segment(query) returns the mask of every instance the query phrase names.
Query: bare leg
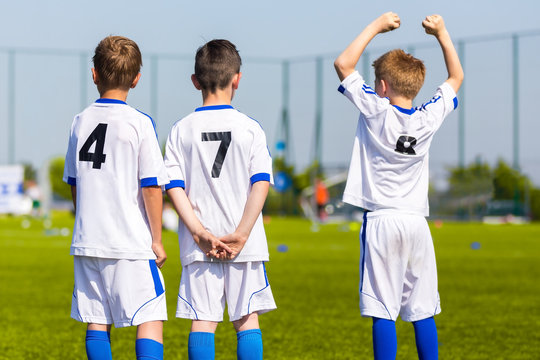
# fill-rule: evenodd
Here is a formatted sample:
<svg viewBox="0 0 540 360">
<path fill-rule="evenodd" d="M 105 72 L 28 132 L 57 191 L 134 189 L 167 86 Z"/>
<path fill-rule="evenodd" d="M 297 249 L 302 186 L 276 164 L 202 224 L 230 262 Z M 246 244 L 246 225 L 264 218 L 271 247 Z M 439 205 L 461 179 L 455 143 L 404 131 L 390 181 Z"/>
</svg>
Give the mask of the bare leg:
<svg viewBox="0 0 540 360">
<path fill-rule="evenodd" d="M 234 327 L 237 332 L 254 329 L 259 329 L 258 314 L 256 313 L 252 313 L 245 316 L 240 319 L 233 322 Z"/>
<path fill-rule="evenodd" d="M 154 340 L 160 343 L 163 343 L 163 321 L 150 321 L 145 323 L 141 324 L 137 327 L 137 339 L 145 338 Z"/>
<path fill-rule="evenodd" d="M 189 359 L 215 359 L 215 349 L 214 336 L 218 323 L 211 321 L 193 320 L 192 322 L 191 331 L 188 342 L 188 353 Z"/>
<path fill-rule="evenodd" d="M 85 341 L 87 357 L 90 360 L 100 359 L 105 360 L 112 359 L 111 347 L 110 340 L 110 335 L 111 325 L 89 323 L 87 326 L 87 329 Z"/>
<path fill-rule="evenodd" d="M 192 320 L 191 332 L 204 332 L 215 333 L 218 323 L 216 322 L 210 321 L 196 320 Z"/>
<path fill-rule="evenodd" d="M 233 324 L 237 332 L 237 358 L 240 360 L 263 360 L 263 351 L 262 334 L 259 328 L 258 315 L 256 312 L 251 314 L 247 315 L 238 320 L 233 322 Z"/>
<path fill-rule="evenodd" d="M 159 320 L 157 321 L 151 321 L 141 324 L 137 328 L 137 332 L 136 349 L 137 359 L 163 359 L 163 321 Z"/>
</svg>

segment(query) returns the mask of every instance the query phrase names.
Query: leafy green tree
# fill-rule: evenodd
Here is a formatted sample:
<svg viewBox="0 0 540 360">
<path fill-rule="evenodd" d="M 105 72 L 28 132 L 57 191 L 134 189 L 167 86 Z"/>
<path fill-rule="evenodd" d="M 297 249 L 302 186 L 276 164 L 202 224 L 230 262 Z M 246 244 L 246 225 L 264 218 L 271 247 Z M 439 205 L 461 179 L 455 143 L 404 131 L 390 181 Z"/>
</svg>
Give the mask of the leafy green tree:
<svg viewBox="0 0 540 360">
<path fill-rule="evenodd" d="M 37 172 L 36 170 L 31 164 L 27 163 L 22 165 L 24 165 L 24 180 L 27 181 L 35 181 L 37 177 Z"/>
<path fill-rule="evenodd" d="M 437 209 L 440 213 L 448 215 L 452 214 L 462 218 L 468 218 L 479 217 L 486 214 L 487 204 L 492 196 L 493 190 L 493 178 L 492 171 L 488 163 L 478 160 L 466 167 L 456 167 L 448 169 L 449 175 L 448 180 L 449 188 L 446 194 L 438 198 Z"/>
<path fill-rule="evenodd" d="M 448 180 L 450 186 L 449 190 L 449 194 L 454 197 L 469 197 L 493 193 L 493 173 L 488 163 L 477 160 L 476 162 L 466 167 L 457 167 L 448 169 L 450 174 Z"/>
<path fill-rule="evenodd" d="M 494 185 L 494 200 L 510 200 L 523 201 L 524 199 L 526 186 L 531 186 L 529 179 L 511 167 L 502 160 L 498 160 L 497 166 L 494 170 L 494 177 L 493 181 Z"/>
<path fill-rule="evenodd" d="M 64 199 L 71 200 L 71 190 L 70 186 L 63 181 L 63 177 L 64 165 L 65 159 L 62 157 L 58 157 L 51 160 L 49 164 L 49 178 L 52 190 L 53 193 L 60 197 Z"/>
</svg>

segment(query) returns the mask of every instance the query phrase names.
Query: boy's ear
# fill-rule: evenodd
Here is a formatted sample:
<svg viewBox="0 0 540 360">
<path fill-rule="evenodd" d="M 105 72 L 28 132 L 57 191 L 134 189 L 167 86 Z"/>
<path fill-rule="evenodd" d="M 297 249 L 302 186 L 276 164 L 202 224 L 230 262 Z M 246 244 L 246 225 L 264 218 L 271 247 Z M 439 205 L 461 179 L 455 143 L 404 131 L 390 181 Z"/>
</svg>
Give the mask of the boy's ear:
<svg viewBox="0 0 540 360">
<path fill-rule="evenodd" d="M 93 81 L 95 85 L 98 85 L 99 81 L 98 75 L 95 69 L 96 68 L 91 68 L 92 76 Z"/>
<path fill-rule="evenodd" d="M 381 83 L 382 87 L 384 93 L 386 94 L 388 90 L 388 86 L 387 82 L 383 79 L 381 79 Z"/>
<path fill-rule="evenodd" d="M 386 97 L 388 90 L 388 84 L 384 79 L 380 79 L 379 82 L 380 82 L 380 86 L 381 94 L 385 96 L 383 97 Z"/>
<path fill-rule="evenodd" d="M 138 83 L 139 79 L 140 81 L 141 73 L 138 73 L 138 74 L 133 81 L 131 85 L 131 88 L 135 88 Z"/>
<path fill-rule="evenodd" d="M 239 83 L 242 76 L 242 74 L 240 71 L 239 73 L 234 75 L 232 81 L 232 85 L 234 90 L 238 89 Z"/>
<path fill-rule="evenodd" d="M 194 73 L 193 75 L 192 73 L 191 78 L 192 82 L 194 86 L 197 90 L 201 90 L 201 87 Z"/>
</svg>

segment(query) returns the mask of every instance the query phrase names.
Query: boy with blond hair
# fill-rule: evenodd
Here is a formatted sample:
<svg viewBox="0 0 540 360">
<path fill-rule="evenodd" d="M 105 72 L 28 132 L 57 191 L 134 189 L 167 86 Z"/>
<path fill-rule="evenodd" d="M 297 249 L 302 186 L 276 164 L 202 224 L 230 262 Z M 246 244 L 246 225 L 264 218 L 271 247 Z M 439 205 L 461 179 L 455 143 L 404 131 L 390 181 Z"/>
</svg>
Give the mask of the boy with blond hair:
<svg viewBox="0 0 540 360">
<path fill-rule="evenodd" d="M 195 60 L 195 73 L 191 76 L 194 87 L 202 92 L 203 105 L 173 125 L 166 145 L 165 162 L 171 182 L 166 187 L 168 195 L 182 220 L 179 224 L 179 236 L 182 271 L 176 316 L 193 320 L 188 342 L 188 355 L 191 360 L 215 359 L 214 336 L 218 323 L 222 321 L 224 308 L 227 302 L 229 317 L 237 333 L 237 358 L 243 360 L 263 358 L 262 336 L 259 327 L 258 315 L 276 308 L 264 265 L 269 256 L 261 213 L 272 178 L 272 161 L 267 147 L 265 133 L 257 122 L 232 107 L 231 101 L 239 85 L 241 60 L 235 45 L 226 40 L 212 40 L 198 49 Z"/>
<path fill-rule="evenodd" d="M 400 19 L 397 14 L 388 11 L 370 23 L 339 56 L 334 64 L 341 83 L 339 90 L 360 110 L 360 114 L 346 188 L 344 192 L 344 201 L 365 209 L 361 233 L 360 306 L 362 316 L 373 317 L 373 343 L 375 359 L 395 359 L 397 352 L 397 340 L 395 324 L 398 314 L 404 321 L 413 322 L 419 359 L 438 359 L 437 332 L 433 316 L 440 313 L 435 256 L 431 235 L 425 218 L 429 213 L 427 193 L 429 176 L 428 165 L 429 148 L 434 135 L 447 115 L 457 106 L 456 94 L 463 80 L 463 70 L 441 15 L 428 16 L 422 24 L 428 34 L 434 35 L 441 47 L 449 76 L 438 89 L 431 100 L 416 109 L 411 106 L 413 100 L 423 85 L 426 70 L 422 62 L 401 50 L 393 50 L 383 55 L 373 63 L 375 70 L 375 90 L 369 87 L 354 68 L 369 42 L 378 34 L 393 30 L 400 26 Z"/>
<path fill-rule="evenodd" d="M 98 100 L 76 116 L 72 124 L 63 178 L 71 187 L 76 212 L 71 251 L 74 256 L 75 287 L 73 292 L 71 316 L 76 320 L 87 323 L 86 348 L 88 359 L 112 359 L 110 340 L 111 323 L 116 327 L 137 326 L 136 359 L 163 359 L 163 321 L 167 319 L 164 285 L 160 270 L 166 258 L 161 238 L 162 186 L 169 183 L 152 118 L 125 104 L 128 92 L 138 84 L 142 59 L 137 43 L 122 36 L 109 36 L 101 41 L 95 49 L 93 79 L 101 96 Z"/>
</svg>

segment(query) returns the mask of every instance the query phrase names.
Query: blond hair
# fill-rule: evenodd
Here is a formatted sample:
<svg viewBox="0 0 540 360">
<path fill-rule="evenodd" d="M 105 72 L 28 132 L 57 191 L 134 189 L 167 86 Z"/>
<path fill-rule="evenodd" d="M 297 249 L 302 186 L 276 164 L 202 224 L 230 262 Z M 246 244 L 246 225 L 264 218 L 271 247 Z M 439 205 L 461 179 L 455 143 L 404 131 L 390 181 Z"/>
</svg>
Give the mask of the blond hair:
<svg viewBox="0 0 540 360">
<path fill-rule="evenodd" d="M 375 70 L 376 81 L 385 80 L 394 92 L 399 95 L 406 97 L 410 99 L 414 99 L 420 90 L 424 82 L 425 76 L 425 67 L 422 61 L 416 58 L 400 49 L 395 49 L 384 54 L 373 62 L 373 66 Z"/>
<path fill-rule="evenodd" d="M 93 58 L 94 68 L 98 75 L 101 87 L 108 89 L 113 89 L 117 88 L 124 89 L 129 89 L 139 72 L 142 65 L 142 58 L 140 50 L 135 42 L 125 37 L 119 36 L 108 36 L 101 41 L 96 48 Z"/>
</svg>

